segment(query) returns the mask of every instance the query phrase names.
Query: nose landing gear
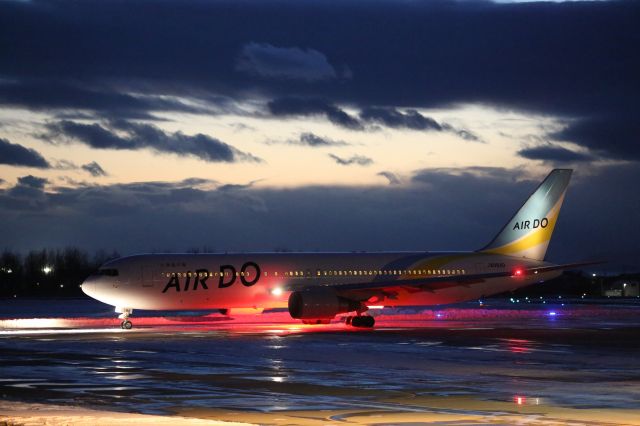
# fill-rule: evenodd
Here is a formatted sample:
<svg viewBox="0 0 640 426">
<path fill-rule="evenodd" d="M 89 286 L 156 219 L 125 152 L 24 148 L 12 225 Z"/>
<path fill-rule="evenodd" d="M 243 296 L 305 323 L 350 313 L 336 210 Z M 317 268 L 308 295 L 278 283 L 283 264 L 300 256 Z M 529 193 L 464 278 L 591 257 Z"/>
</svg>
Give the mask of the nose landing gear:
<svg viewBox="0 0 640 426">
<path fill-rule="evenodd" d="M 128 320 L 129 317 L 132 313 L 134 311 L 130 308 L 124 308 L 116 307 L 115 311 L 121 314 L 117 317 L 122 320 L 122 321 L 120 325 L 122 329 L 129 330 L 130 330 L 133 326 L 132 322 Z"/>
</svg>

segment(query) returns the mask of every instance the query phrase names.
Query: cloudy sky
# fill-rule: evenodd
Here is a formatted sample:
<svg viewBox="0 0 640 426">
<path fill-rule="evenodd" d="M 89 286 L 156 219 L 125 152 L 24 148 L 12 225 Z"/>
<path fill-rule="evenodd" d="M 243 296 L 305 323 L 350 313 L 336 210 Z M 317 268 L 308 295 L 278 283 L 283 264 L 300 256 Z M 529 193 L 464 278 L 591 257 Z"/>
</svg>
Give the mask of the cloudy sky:
<svg viewBox="0 0 640 426">
<path fill-rule="evenodd" d="M 259 1 L 87 1 L 0 1 L 0 224 L 1 248 L 22 250 L 73 245 L 88 249 L 116 249 L 123 253 L 206 248 L 225 251 L 270 250 L 473 250 L 488 241 L 553 167 L 569 167 L 576 170 L 548 258 L 560 262 L 604 257 L 616 268 L 640 269 L 640 119 L 637 106 L 640 90 L 640 1 L 547 2 L 299 0 Z"/>
</svg>

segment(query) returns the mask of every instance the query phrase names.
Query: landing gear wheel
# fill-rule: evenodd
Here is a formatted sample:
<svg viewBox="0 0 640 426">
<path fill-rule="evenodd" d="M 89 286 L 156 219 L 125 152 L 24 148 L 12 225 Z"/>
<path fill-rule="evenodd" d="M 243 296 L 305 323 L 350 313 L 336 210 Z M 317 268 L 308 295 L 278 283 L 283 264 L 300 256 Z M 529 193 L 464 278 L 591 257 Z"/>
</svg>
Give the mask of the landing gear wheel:
<svg viewBox="0 0 640 426">
<path fill-rule="evenodd" d="M 375 323 L 375 319 L 371 316 L 366 315 L 364 316 L 358 316 L 352 317 L 351 322 L 350 322 L 353 327 L 364 328 L 373 328 L 373 327 Z"/>
<path fill-rule="evenodd" d="M 117 317 L 122 320 L 121 324 L 121 328 L 127 330 L 131 329 L 132 327 L 132 323 L 128 320 L 129 316 L 133 313 L 133 309 L 130 308 L 116 307 L 114 311 L 121 314 Z"/>
</svg>

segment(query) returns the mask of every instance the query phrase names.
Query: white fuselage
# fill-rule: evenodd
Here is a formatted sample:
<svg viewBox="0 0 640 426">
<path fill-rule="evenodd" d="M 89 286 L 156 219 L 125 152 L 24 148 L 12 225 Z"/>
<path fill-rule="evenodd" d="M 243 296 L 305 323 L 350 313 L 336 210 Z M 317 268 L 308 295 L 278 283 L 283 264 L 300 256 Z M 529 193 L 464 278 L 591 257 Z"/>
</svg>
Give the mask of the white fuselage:
<svg viewBox="0 0 640 426">
<path fill-rule="evenodd" d="M 381 252 L 377 253 L 265 253 L 243 254 L 154 254 L 130 256 L 109 262 L 102 267 L 99 274 L 89 277 L 82 286 L 83 292 L 96 299 L 119 308 L 157 310 L 200 310 L 245 308 L 268 309 L 286 307 L 290 291 L 318 286 L 331 286 L 339 291 L 340 285 L 375 282 L 388 283 L 391 287 L 396 280 L 421 280 L 442 277 L 460 276 L 461 281 L 475 274 L 513 271 L 517 269 L 548 265 L 544 262 L 529 259 L 482 253 Z M 410 286 L 399 286 L 392 297 L 378 295 L 365 302 L 371 305 L 397 306 L 445 304 L 471 300 L 514 289 L 558 276 L 561 271 L 552 271 L 528 276 L 507 276 L 485 279 L 435 290 L 423 290 Z"/>
</svg>

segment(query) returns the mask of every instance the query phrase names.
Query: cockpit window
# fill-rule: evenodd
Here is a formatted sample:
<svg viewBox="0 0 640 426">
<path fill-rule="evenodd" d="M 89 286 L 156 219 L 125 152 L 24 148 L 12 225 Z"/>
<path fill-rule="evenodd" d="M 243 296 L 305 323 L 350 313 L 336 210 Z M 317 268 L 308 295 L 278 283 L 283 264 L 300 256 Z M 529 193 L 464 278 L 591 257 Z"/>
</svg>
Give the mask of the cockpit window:
<svg viewBox="0 0 640 426">
<path fill-rule="evenodd" d="M 98 269 L 97 275 L 104 276 L 118 276 L 119 274 L 117 269 L 100 269 L 99 271 Z"/>
</svg>

